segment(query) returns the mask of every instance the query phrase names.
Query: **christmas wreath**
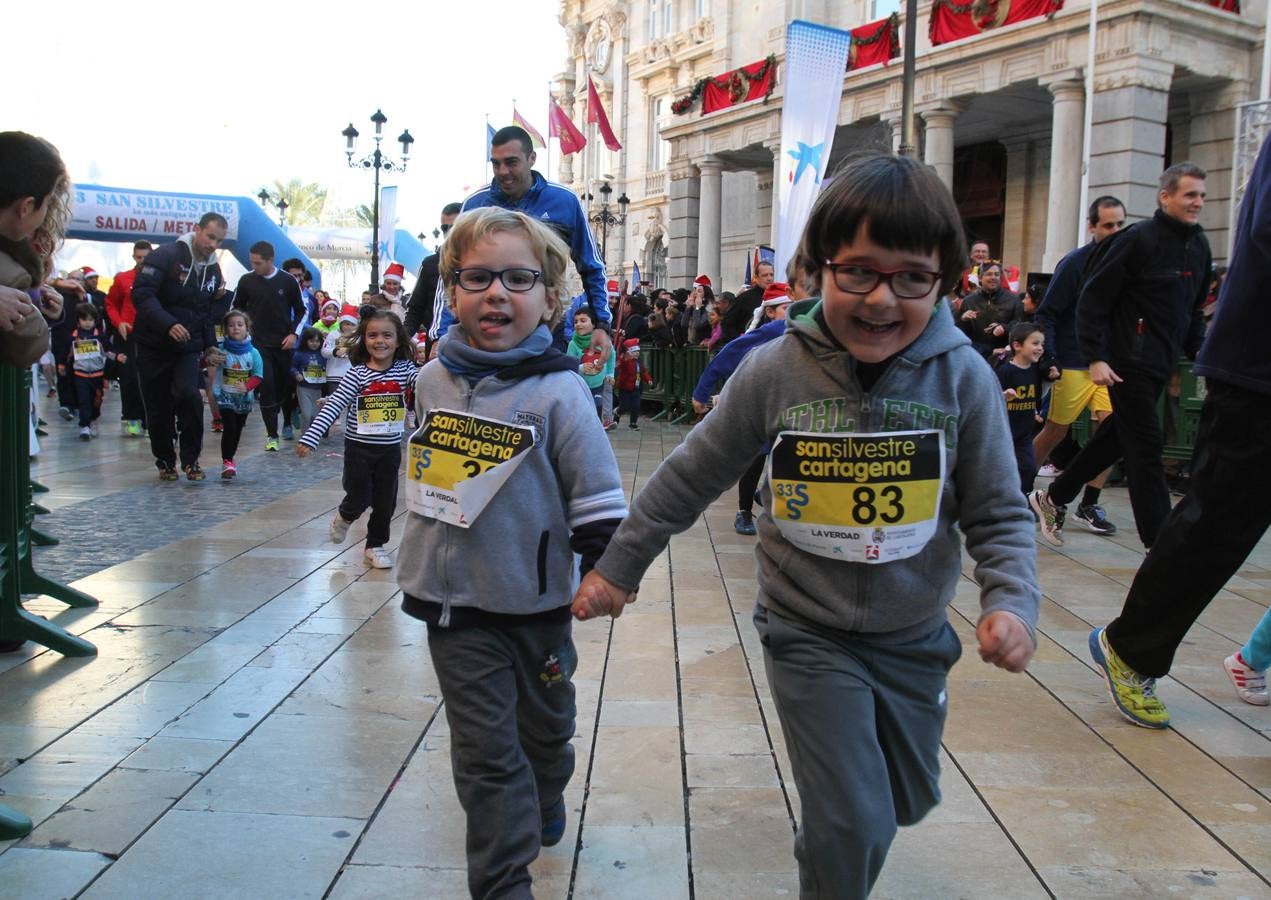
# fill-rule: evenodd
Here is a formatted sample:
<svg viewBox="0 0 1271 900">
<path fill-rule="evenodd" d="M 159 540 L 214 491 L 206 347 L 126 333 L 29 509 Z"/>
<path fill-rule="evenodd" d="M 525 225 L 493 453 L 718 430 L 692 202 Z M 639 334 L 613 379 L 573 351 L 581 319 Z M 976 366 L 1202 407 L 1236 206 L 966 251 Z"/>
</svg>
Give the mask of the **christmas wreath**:
<svg viewBox="0 0 1271 900">
<path fill-rule="evenodd" d="M 708 85 L 727 93 L 731 105 L 755 98 L 749 96 L 756 83 L 764 83 L 763 99 L 767 99 L 775 87 L 775 78 L 771 77 L 776 63 L 775 55 L 771 54 L 765 60 L 755 65 L 739 68 L 718 77 L 709 77 L 701 79 L 694 85 L 690 93 L 674 101 L 671 106 L 672 112 L 679 116 L 689 111 L 702 96 Z"/>
</svg>

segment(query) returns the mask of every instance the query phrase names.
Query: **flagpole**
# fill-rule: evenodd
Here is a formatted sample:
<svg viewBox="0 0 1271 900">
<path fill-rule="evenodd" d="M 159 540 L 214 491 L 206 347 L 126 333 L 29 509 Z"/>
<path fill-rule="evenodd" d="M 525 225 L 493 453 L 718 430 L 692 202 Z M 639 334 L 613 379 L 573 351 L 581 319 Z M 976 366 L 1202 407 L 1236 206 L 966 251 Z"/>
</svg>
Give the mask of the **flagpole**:
<svg viewBox="0 0 1271 900">
<path fill-rule="evenodd" d="M 546 166 L 550 180 L 554 181 L 556 179 L 552 177 L 551 158 L 551 138 L 550 134 L 551 114 L 550 106 L 549 106 L 547 119 L 549 126 L 548 133 L 545 137 L 545 148 Z M 551 96 L 551 82 L 549 79 L 548 85 L 549 105 Z"/>
<path fill-rule="evenodd" d="M 483 153 L 484 162 L 482 175 L 476 184 L 481 185 L 487 183 L 486 174 L 486 166 L 490 165 L 489 158 L 492 148 L 489 141 L 489 116 L 487 111 L 484 115 L 485 123 L 485 127 L 483 134 L 485 149 Z"/>
</svg>

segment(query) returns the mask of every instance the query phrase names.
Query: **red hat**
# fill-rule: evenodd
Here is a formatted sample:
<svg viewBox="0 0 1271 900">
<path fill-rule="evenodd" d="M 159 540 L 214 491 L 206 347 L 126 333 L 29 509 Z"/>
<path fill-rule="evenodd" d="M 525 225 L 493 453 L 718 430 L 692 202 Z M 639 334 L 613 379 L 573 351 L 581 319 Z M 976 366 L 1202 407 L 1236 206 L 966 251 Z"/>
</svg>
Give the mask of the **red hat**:
<svg viewBox="0 0 1271 900">
<path fill-rule="evenodd" d="M 359 311 L 358 307 L 346 303 L 341 308 L 338 322 L 342 323 L 346 321 L 356 325 L 359 321 Z"/>
<path fill-rule="evenodd" d="M 81 272 L 82 276 L 85 280 L 92 278 L 99 277 L 97 272 L 89 266 L 83 266 Z"/>
<path fill-rule="evenodd" d="M 772 282 L 765 290 L 762 299 L 762 306 L 766 307 L 791 302 L 789 295 L 789 287 L 787 283 L 777 282 Z"/>
<path fill-rule="evenodd" d="M 704 274 L 700 274 L 694 281 L 694 285 L 702 285 L 710 288 L 712 285 L 710 278 Z"/>
<path fill-rule="evenodd" d="M 387 282 L 392 281 L 399 283 L 403 280 L 404 272 L 404 267 L 398 263 L 392 263 L 386 269 L 383 276 L 383 281 Z"/>
<path fill-rule="evenodd" d="M 617 296 L 619 293 L 619 284 L 617 280 L 608 280 L 606 286 L 608 295 Z"/>
<path fill-rule="evenodd" d="M 638 338 L 631 338 L 623 341 L 623 346 L 624 350 L 638 349 L 640 342 Z"/>
</svg>

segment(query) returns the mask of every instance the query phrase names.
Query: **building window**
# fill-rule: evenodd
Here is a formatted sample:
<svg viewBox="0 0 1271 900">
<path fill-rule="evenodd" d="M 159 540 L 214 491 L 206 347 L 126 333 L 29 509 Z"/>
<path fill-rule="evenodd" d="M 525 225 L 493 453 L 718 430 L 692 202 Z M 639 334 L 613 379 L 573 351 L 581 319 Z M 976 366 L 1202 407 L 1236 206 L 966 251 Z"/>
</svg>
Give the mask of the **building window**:
<svg viewBox="0 0 1271 900">
<path fill-rule="evenodd" d="M 871 20 L 876 20 L 888 17 L 894 13 L 899 13 L 901 5 L 899 0 L 871 0 Z"/>
<path fill-rule="evenodd" d="M 661 36 L 661 5 L 660 0 L 649 0 L 648 37 L 650 41 L 657 39 Z"/>
<path fill-rule="evenodd" d="M 663 34 L 670 35 L 675 32 L 675 0 L 662 0 L 663 16 Z"/>
<path fill-rule="evenodd" d="M 694 0 L 694 13 L 696 21 L 702 19 L 710 15 L 710 0 Z M 898 4 L 899 0 L 892 0 Z"/>
<path fill-rule="evenodd" d="M 666 98 L 655 98 L 651 110 L 649 137 L 650 155 L 650 161 L 649 168 L 650 172 L 661 172 L 665 167 L 669 150 L 669 143 L 660 137 L 659 128 L 662 123 L 665 112 Z"/>
</svg>

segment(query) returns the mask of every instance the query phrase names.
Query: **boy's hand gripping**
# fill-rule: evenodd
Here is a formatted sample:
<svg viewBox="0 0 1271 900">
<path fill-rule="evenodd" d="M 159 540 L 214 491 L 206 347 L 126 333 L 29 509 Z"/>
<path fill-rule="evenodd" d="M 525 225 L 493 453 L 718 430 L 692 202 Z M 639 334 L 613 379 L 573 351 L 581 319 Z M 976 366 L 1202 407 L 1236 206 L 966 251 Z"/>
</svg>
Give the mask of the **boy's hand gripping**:
<svg viewBox="0 0 1271 900">
<path fill-rule="evenodd" d="M 626 592 L 611 583 L 593 569 L 583 578 L 572 602 L 571 612 L 578 620 L 583 621 L 607 614 L 615 618 L 620 616 L 625 605 L 636 602 L 637 596 L 636 592 Z"/>
<path fill-rule="evenodd" d="M 1031 660 L 1035 649 L 1034 643 L 1025 624 L 1013 614 L 998 610 L 982 618 L 976 628 L 980 656 L 982 660 L 1012 672 L 1022 672 Z"/>
</svg>

